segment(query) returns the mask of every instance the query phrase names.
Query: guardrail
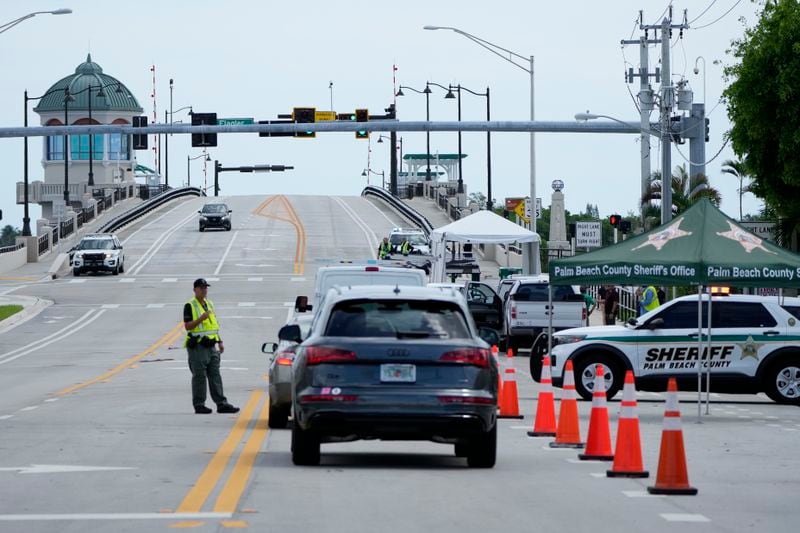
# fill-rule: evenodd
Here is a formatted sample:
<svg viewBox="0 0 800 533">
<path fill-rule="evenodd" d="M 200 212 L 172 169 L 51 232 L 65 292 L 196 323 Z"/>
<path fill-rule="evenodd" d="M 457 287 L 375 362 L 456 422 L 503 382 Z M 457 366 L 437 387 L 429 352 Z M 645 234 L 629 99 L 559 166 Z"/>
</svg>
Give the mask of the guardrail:
<svg viewBox="0 0 800 533">
<path fill-rule="evenodd" d="M 165 203 L 175 199 L 187 196 L 203 196 L 204 194 L 199 188 L 195 187 L 181 187 L 183 188 L 171 189 L 163 193 L 116 217 L 98 228 L 97 232 L 102 233 L 108 233 L 113 232 L 145 215 Z"/>
<path fill-rule="evenodd" d="M 46 233 L 38 238 L 38 255 L 40 256 L 47 252 L 50 248 L 50 233 Z"/>
<path fill-rule="evenodd" d="M 24 243 L 20 243 L 10 246 L 0 247 L 0 254 L 14 252 L 24 247 Z"/>
<path fill-rule="evenodd" d="M 366 186 L 362 192 L 362 196 L 374 196 L 385 202 L 396 211 L 410 220 L 420 228 L 429 236 L 434 228 L 427 218 L 382 188 L 374 186 Z"/>
</svg>

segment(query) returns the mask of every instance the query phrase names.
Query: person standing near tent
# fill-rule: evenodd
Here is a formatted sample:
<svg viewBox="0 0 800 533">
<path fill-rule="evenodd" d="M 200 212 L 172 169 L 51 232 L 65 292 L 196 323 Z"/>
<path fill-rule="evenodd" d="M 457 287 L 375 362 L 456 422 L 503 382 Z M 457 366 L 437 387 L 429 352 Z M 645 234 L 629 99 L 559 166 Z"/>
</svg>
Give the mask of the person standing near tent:
<svg viewBox="0 0 800 533">
<path fill-rule="evenodd" d="M 586 325 L 589 326 L 589 317 L 593 311 L 597 308 L 597 303 L 593 297 L 589 293 L 585 286 L 580 286 L 580 292 L 584 299 L 586 307 L 587 312 L 586 317 Z"/>
<path fill-rule="evenodd" d="M 605 296 L 603 302 L 604 325 L 615 325 L 619 307 L 619 296 L 615 287 L 611 285 L 605 288 Z"/>
<path fill-rule="evenodd" d="M 640 295 L 639 310 L 639 316 L 655 309 L 660 306 L 660 304 L 655 287 L 651 285 L 647 286 L 642 286 L 639 290 Z"/>
</svg>

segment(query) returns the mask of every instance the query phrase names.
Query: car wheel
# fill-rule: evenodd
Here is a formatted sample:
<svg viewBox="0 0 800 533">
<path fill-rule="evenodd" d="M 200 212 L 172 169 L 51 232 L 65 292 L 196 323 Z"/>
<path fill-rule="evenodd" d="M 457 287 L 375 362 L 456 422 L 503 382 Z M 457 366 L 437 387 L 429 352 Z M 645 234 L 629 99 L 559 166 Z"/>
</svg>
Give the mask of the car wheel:
<svg viewBox="0 0 800 533">
<path fill-rule="evenodd" d="M 467 455 L 467 463 L 470 468 L 493 468 L 496 462 L 497 436 L 497 424 L 495 423 L 491 430 L 477 437 L 470 443 Z"/>
<path fill-rule="evenodd" d="M 574 370 L 576 391 L 584 400 L 591 400 L 593 394 L 596 365 L 603 365 L 607 399 L 612 399 L 622 387 L 624 370 L 620 364 L 610 356 L 600 353 L 582 356 L 575 364 Z"/>
<path fill-rule="evenodd" d="M 304 466 L 314 466 L 319 464 L 320 460 L 320 440 L 318 436 L 308 431 L 301 429 L 299 424 L 295 422 L 292 429 L 292 434 L 291 447 L 293 464 Z"/>
<path fill-rule="evenodd" d="M 231 231 L 232 227 L 233 226 L 229 225 L 226 227 L 226 231 Z"/>
<path fill-rule="evenodd" d="M 278 407 L 270 403 L 269 409 L 268 422 L 268 427 L 274 429 L 285 429 L 288 423 L 290 407 Z"/>
<path fill-rule="evenodd" d="M 204 232 L 204 228 L 205 229 L 203 226 L 199 226 L 199 230 L 200 232 Z"/>
<path fill-rule="evenodd" d="M 124 273 L 124 262 L 120 264 L 119 271 L 120 273 Z"/>
<path fill-rule="evenodd" d="M 785 404 L 800 405 L 800 359 L 789 357 L 782 357 L 767 368 L 762 378 L 762 385 L 767 396 L 777 403 Z"/>
<path fill-rule="evenodd" d="M 118 265 L 113 269 L 112 274 L 115 276 L 119 274 L 119 265 Z"/>
<path fill-rule="evenodd" d="M 77 269 L 73 269 L 73 274 L 76 278 L 77 277 L 81 275 L 81 271 L 80 270 L 76 268 Z"/>
<path fill-rule="evenodd" d="M 454 444 L 454 453 L 456 457 L 467 457 L 469 452 L 469 444 L 462 442 Z"/>
</svg>

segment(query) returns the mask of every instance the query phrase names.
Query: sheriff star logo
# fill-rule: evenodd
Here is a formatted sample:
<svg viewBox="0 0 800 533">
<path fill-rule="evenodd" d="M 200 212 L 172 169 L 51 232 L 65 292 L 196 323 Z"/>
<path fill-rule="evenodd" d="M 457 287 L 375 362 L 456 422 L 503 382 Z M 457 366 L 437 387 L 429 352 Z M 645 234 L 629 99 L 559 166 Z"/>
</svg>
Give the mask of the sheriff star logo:
<svg viewBox="0 0 800 533">
<path fill-rule="evenodd" d="M 759 361 L 758 349 L 765 345 L 754 342 L 752 336 L 748 336 L 745 342 L 740 344 L 738 342 L 737 344 L 741 349 L 742 352 L 741 357 L 742 360 L 747 357 L 751 357 Z"/>
<path fill-rule="evenodd" d="M 649 236 L 647 241 L 632 249 L 632 251 L 650 245 L 656 248 L 658 251 L 671 240 L 682 237 L 687 236 L 692 234 L 692 232 L 688 232 L 680 229 L 679 227 L 684 218 L 680 218 L 664 230 L 653 234 Z"/>
<path fill-rule="evenodd" d="M 758 248 L 769 254 L 777 255 L 776 252 L 768 251 L 763 245 L 763 240 L 753 235 L 738 227 L 730 221 L 726 221 L 731 229 L 726 232 L 717 232 L 717 235 L 737 242 L 742 245 L 745 250 L 751 254 L 753 249 Z"/>
</svg>

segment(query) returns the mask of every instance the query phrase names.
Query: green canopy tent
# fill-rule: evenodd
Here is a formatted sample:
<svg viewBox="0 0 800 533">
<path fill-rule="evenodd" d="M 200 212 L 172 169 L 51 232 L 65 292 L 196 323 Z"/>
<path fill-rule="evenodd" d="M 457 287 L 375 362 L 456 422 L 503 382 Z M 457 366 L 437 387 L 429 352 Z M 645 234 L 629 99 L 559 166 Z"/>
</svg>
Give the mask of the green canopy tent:
<svg viewBox="0 0 800 533">
<path fill-rule="evenodd" d="M 698 286 L 698 345 L 702 349 L 703 336 L 701 315 L 703 287 L 718 286 L 800 288 L 800 256 L 761 239 L 749 232 L 723 213 L 707 199 L 703 199 L 668 223 L 615 245 L 577 256 L 551 261 L 549 269 L 551 285 L 578 284 L 665 285 Z M 711 294 L 708 298 L 708 333 L 706 337 L 710 350 L 711 338 Z M 698 396 L 700 392 L 700 365 L 698 365 Z"/>
</svg>

